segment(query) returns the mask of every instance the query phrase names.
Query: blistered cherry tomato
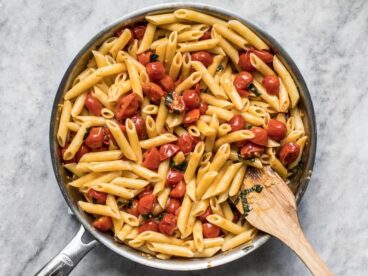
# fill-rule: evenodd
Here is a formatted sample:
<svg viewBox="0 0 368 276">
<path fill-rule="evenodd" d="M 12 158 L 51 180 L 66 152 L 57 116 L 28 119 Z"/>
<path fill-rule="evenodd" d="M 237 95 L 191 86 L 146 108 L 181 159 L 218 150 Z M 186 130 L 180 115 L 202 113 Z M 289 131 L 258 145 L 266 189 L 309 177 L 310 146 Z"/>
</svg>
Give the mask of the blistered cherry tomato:
<svg viewBox="0 0 368 276">
<path fill-rule="evenodd" d="M 102 147 L 104 138 L 104 132 L 102 127 L 92 127 L 91 129 L 90 127 L 89 133 L 86 139 L 85 138 L 85 143 L 88 147 L 92 149 L 96 149 Z"/>
<path fill-rule="evenodd" d="M 155 196 L 152 194 L 146 194 L 138 200 L 138 207 L 137 207 L 139 214 L 145 215 L 149 213 L 153 210 L 155 201 Z"/>
<path fill-rule="evenodd" d="M 87 108 L 93 115 L 98 116 L 99 116 L 103 107 L 101 103 L 94 97 L 89 93 L 88 93 L 86 98 L 85 100 L 85 104 Z"/>
<path fill-rule="evenodd" d="M 167 212 L 172 214 L 176 214 L 175 213 L 179 208 L 181 206 L 181 202 L 178 200 L 174 198 L 170 198 L 167 204 L 166 209 Z"/>
<path fill-rule="evenodd" d="M 87 198 L 88 196 L 91 200 L 95 200 L 97 204 L 104 204 L 106 203 L 107 195 L 106 193 L 97 191 L 91 188 L 90 188 L 87 193 Z"/>
<path fill-rule="evenodd" d="M 131 207 L 130 206 L 127 210 L 127 212 L 130 214 L 137 217 L 139 216 L 138 207 L 138 200 L 134 199 L 132 202 Z"/>
<path fill-rule="evenodd" d="M 251 72 L 255 70 L 255 69 L 251 63 L 250 60 L 250 53 L 248 50 L 247 52 L 243 53 L 239 56 L 239 63 L 238 63 L 241 68 L 242 69 L 246 71 L 247 71 Z"/>
<path fill-rule="evenodd" d="M 192 89 L 187 89 L 189 90 L 185 90 L 183 94 L 183 98 L 185 105 L 188 110 L 191 110 L 195 108 L 199 107 L 201 100 L 197 91 Z"/>
<path fill-rule="evenodd" d="M 158 85 L 157 84 L 152 82 L 147 82 L 149 83 L 142 83 L 142 88 L 144 95 L 154 102 L 159 103 L 159 102 L 161 99 L 161 98 L 166 96 L 166 92 Z"/>
<path fill-rule="evenodd" d="M 185 104 L 182 96 L 177 93 L 178 92 L 173 92 L 172 95 L 172 99 L 170 104 L 169 102 L 169 106 L 170 110 L 177 112 L 183 112 L 185 109 Z"/>
<path fill-rule="evenodd" d="M 241 71 L 243 72 L 238 73 L 234 79 L 234 82 L 233 82 L 236 89 L 240 96 L 246 97 L 250 94 L 247 90 L 250 84 L 252 83 L 253 79 L 253 75 L 250 73 L 246 71 Z"/>
<path fill-rule="evenodd" d="M 162 145 L 160 146 L 159 153 L 160 161 L 163 161 L 169 158 L 177 153 L 180 149 L 180 147 L 174 144 L 168 143 L 169 144 Z"/>
<path fill-rule="evenodd" d="M 258 145 L 265 146 L 267 146 L 268 139 L 268 135 L 266 130 L 260 127 L 253 127 L 251 130 L 251 132 L 255 135 L 254 138 L 248 140 Z"/>
<path fill-rule="evenodd" d="M 111 139 L 114 144 L 115 142 L 115 141 L 110 131 L 106 125 L 104 128 L 103 126 L 103 144 L 108 146 Z"/>
<path fill-rule="evenodd" d="M 200 114 L 203 115 L 205 114 L 208 108 L 208 104 L 202 101 L 199 106 Z"/>
<path fill-rule="evenodd" d="M 132 93 L 128 95 L 126 95 L 121 97 L 117 103 L 115 109 L 115 117 L 117 120 L 121 120 L 130 117 L 136 113 L 140 105 L 139 98 L 137 94 L 136 93 Z"/>
<path fill-rule="evenodd" d="M 232 131 L 236 131 L 244 129 L 246 123 L 244 119 L 241 115 L 237 114 L 235 114 L 231 119 L 229 122 L 229 124 L 231 127 Z"/>
<path fill-rule="evenodd" d="M 143 158 L 142 165 L 147 168 L 152 170 L 156 170 L 159 166 L 160 162 L 160 158 L 158 149 L 155 147 L 153 147 L 149 149 L 143 154 Z"/>
<path fill-rule="evenodd" d="M 265 76 L 262 82 L 263 86 L 265 87 L 268 94 L 274 95 L 278 94 L 279 90 L 280 84 L 278 77 L 273 75 L 267 75 L 269 76 Z"/>
<path fill-rule="evenodd" d="M 198 120 L 200 116 L 200 110 L 198 109 L 193 109 L 187 113 L 184 118 L 183 123 L 187 125 L 192 124 L 198 121 Z"/>
<path fill-rule="evenodd" d="M 90 149 L 84 144 L 83 143 L 77 152 L 75 156 L 76 163 L 77 162 L 79 162 L 80 158 L 85 154 L 90 152 Z"/>
<path fill-rule="evenodd" d="M 197 217 L 197 219 L 198 219 L 203 223 L 207 222 L 207 218 L 206 220 L 207 216 L 208 216 L 212 214 L 212 211 L 210 207 L 207 207 L 206 211 L 202 214 Z"/>
<path fill-rule="evenodd" d="M 213 60 L 213 56 L 209 53 L 205 51 L 201 51 L 193 53 L 192 52 L 191 59 L 193 61 L 199 61 L 206 67 L 210 66 L 212 64 Z"/>
<path fill-rule="evenodd" d="M 190 134 L 186 133 L 178 137 L 177 145 L 178 145 L 180 149 L 184 154 L 188 154 L 189 153 L 193 150 L 194 146 L 193 147 L 194 140 L 192 136 Z"/>
<path fill-rule="evenodd" d="M 203 35 L 198 39 L 200 40 L 204 40 L 211 39 L 211 31 L 209 30 L 203 33 Z"/>
<path fill-rule="evenodd" d="M 139 193 L 138 198 L 139 199 L 146 195 L 151 194 L 152 194 L 153 190 L 153 188 L 152 184 L 148 184 L 147 187 L 146 185 L 143 191 Z"/>
<path fill-rule="evenodd" d="M 138 228 L 138 232 L 139 234 L 143 232 L 148 231 L 158 232 L 158 223 L 154 220 L 150 220 L 145 222 L 140 226 Z"/>
<path fill-rule="evenodd" d="M 286 125 L 286 124 L 282 122 L 275 119 L 270 119 L 267 126 L 267 132 L 269 137 L 277 141 L 279 141 L 283 139 L 286 135 L 287 130 Z"/>
<path fill-rule="evenodd" d="M 146 25 L 136 25 L 138 26 L 134 26 L 133 29 L 134 37 L 139 40 L 143 38 L 146 28 Z"/>
<path fill-rule="evenodd" d="M 67 164 L 68 163 L 76 163 L 76 157 L 71 158 L 73 159 L 68 160 L 64 160 L 64 156 L 63 158 L 65 152 L 69 146 L 70 145 L 66 143 L 64 147 L 60 148 L 60 154 L 61 158 L 63 161 L 63 162 Z"/>
<path fill-rule="evenodd" d="M 161 62 L 157 61 L 153 62 L 151 62 L 146 65 L 146 70 L 149 77 L 151 81 L 157 81 L 163 78 L 165 74 L 165 68 Z"/>
<path fill-rule="evenodd" d="M 97 229 L 101 231 L 105 232 L 109 230 L 110 230 L 113 225 L 111 217 L 106 216 L 102 216 L 97 219 L 93 221 L 92 225 Z"/>
<path fill-rule="evenodd" d="M 265 50 L 260 50 L 252 49 L 251 52 L 252 53 L 256 55 L 258 57 L 263 61 L 266 63 L 272 63 L 273 61 L 273 55 L 269 52 Z"/>
<path fill-rule="evenodd" d="M 299 145 L 294 143 L 287 143 L 282 146 L 280 150 L 279 155 L 281 162 L 286 166 L 290 164 L 295 161 L 298 157 L 301 149 Z"/>
<path fill-rule="evenodd" d="M 184 173 L 181 171 L 174 169 L 170 169 L 169 173 L 167 174 L 166 181 L 166 185 L 170 186 L 174 186 L 183 180 L 184 176 Z"/>
<path fill-rule="evenodd" d="M 220 228 L 217 226 L 207 222 L 208 223 L 203 223 L 202 227 L 203 231 L 203 237 L 206 238 L 214 238 L 219 236 L 220 234 Z"/>
<path fill-rule="evenodd" d="M 240 155 L 245 159 L 249 159 L 261 156 L 265 149 L 265 147 L 261 146 L 259 146 L 250 142 L 246 142 L 240 151 Z"/>
<path fill-rule="evenodd" d="M 139 62 L 145 66 L 149 63 L 150 63 L 150 58 L 152 53 L 151 51 L 147 51 L 137 55 L 137 58 Z"/>
<path fill-rule="evenodd" d="M 135 125 L 138 136 L 140 140 L 145 139 L 147 133 L 146 132 L 145 121 L 142 116 L 137 114 L 137 115 L 132 116 L 131 119 Z"/>
<path fill-rule="evenodd" d="M 159 80 L 159 83 L 166 92 L 169 92 L 174 90 L 174 83 L 173 79 L 169 75 L 165 74 L 163 78 Z"/>
<path fill-rule="evenodd" d="M 175 188 L 172 189 L 170 193 L 170 196 L 174 198 L 183 198 L 186 192 L 186 186 L 184 182 L 182 181 L 178 183 L 175 187 Z"/>
<path fill-rule="evenodd" d="M 159 226 L 158 227 L 160 232 L 169 236 L 172 236 L 176 227 L 177 219 L 175 215 L 168 213 L 162 218 L 163 219 L 159 222 Z"/>
</svg>

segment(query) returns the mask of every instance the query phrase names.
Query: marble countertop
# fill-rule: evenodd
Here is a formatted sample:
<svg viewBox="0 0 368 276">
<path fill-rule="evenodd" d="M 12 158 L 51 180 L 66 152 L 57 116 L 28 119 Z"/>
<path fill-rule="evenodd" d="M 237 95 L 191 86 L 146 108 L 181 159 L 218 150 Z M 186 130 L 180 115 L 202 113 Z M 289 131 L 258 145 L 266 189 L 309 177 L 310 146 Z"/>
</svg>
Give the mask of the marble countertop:
<svg viewBox="0 0 368 276">
<path fill-rule="evenodd" d="M 70 241 L 79 228 L 79 224 L 74 217 L 67 214 L 67 206 L 56 183 L 50 160 L 48 138 L 50 112 L 56 89 L 67 67 L 76 53 L 99 30 L 108 23 L 126 13 L 148 5 L 165 1 L 40 1 L 10 1 L 0 0 L 0 116 L 1 120 L 0 137 L 0 261 L 0 275 L 30 275 L 34 273 Z M 266 1 L 217 0 L 213 1 L 201 1 L 237 12 L 265 29 L 283 45 L 300 69 L 310 89 L 316 111 L 318 131 L 318 149 L 314 173 L 308 189 L 299 207 L 299 213 L 301 224 L 310 240 L 322 257 L 337 275 L 368 275 L 368 142 L 368 76 L 368 2 L 363 0 L 341 1 L 321 1 L 317 0 L 284 2 Z M 206 271 L 193 272 L 189 275 L 309 275 L 302 262 L 284 245 L 273 239 L 254 253 L 232 263 Z M 123 258 L 100 245 L 84 258 L 71 275 L 184 275 L 184 273 L 165 272 L 140 265 Z"/>
</svg>

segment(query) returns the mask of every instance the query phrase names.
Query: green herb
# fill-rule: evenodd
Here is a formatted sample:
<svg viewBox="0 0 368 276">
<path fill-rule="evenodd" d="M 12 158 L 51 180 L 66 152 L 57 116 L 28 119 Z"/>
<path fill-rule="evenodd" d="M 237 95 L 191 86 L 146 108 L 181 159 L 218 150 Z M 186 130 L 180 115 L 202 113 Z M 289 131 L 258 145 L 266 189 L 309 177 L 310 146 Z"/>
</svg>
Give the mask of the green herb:
<svg viewBox="0 0 368 276">
<path fill-rule="evenodd" d="M 258 192 L 256 193 L 261 193 L 262 189 L 263 191 L 263 186 L 259 184 L 257 184 L 252 187 L 253 191 Z"/>
<path fill-rule="evenodd" d="M 244 216 L 248 216 L 247 215 L 250 211 L 250 207 L 247 201 L 247 197 L 246 197 L 248 193 L 248 192 L 249 191 L 245 190 L 241 192 L 240 195 L 241 200 L 243 209 L 244 211 Z"/>
<path fill-rule="evenodd" d="M 172 161 L 171 159 L 169 164 L 170 168 L 179 170 L 180 171 L 185 171 L 188 165 L 187 161 L 184 161 L 180 164 L 176 165 L 173 160 Z"/>
<path fill-rule="evenodd" d="M 262 189 L 263 191 L 263 186 L 260 184 L 255 184 L 255 185 L 248 189 L 241 191 L 239 195 L 233 202 L 234 205 L 237 205 L 241 199 L 241 201 L 243 209 L 244 212 L 243 217 L 246 217 L 251 210 L 247 200 L 247 195 L 253 192 L 261 193 Z"/>
<path fill-rule="evenodd" d="M 148 220 L 152 218 L 153 218 L 153 214 L 151 213 L 147 213 L 149 214 L 142 215 L 142 216 L 144 220 Z"/>
<path fill-rule="evenodd" d="M 246 130 L 247 128 L 248 130 L 252 128 L 253 126 L 249 124 L 249 125 L 246 126 Z"/>
<path fill-rule="evenodd" d="M 83 137 L 83 140 L 85 140 L 88 136 L 90 132 L 90 128 L 87 128 L 85 133 Z"/>
<path fill-rule="evenodd" d="M 171 108 L 171 105 L 173 101 L 173 92 L 168 92 L 167 96 L 165 98 L 165 103 L 166 107 Z"/>
<path fill-rule="evenodd" d="M 167 213 L 163 212 L 159 214 L 156 218 L 158 221 L 161 221 L 165 215 Z"/>
<path fill-rule="evenodd" d="M 150 55 L 150 62 L 156 62 L 158 60 L 159 56 L 159 55 L 153 53 L 153 54 Z"/>
<path fill-rule="evenodd" d="M 260 96 L 261 95 L 256 87 L 252 82 L 248 87 L 248 89 L 252 92 L 257 96 Z"/>
<path fill-rule="evenodd" d="M 125 200 L 120 198 L 120 199 L 117 200 L 117 202 L 119 209 L 121 209 L 125 207 L 130 208 L 132 207 L 132 201 Z"/>
<path fill-rule="evenodd" d="M 224 68 L 222 64 L 219 64 L 217 68 L 216 67 L 216 72 L 219 72 L 224 70 Z"/>
</svg>

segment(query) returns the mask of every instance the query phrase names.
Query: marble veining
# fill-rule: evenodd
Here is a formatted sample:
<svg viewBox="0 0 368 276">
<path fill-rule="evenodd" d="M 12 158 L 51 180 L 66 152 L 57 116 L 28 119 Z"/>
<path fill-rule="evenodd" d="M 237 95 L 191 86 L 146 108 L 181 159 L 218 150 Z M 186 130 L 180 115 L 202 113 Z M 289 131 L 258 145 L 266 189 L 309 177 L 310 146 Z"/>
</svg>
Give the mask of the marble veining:
<svg viewBox="0 0 368 276">
<path fill-rule="evenodd" d="M 49 118 L 54 95 L 64 72 L 76 53 L 98 30 L 125 13 L 153 4 L 167 2 L 154 0 L 140 1 L 52 1 L 0 0 L 0 138 L 0 247 L 0 275 L 31 275 L 69 242 L 79 228 L 79 223 L 67 213 L 67 206 L 58 189 L 51 166 L 48 143 Z M 365 140 L 368 135 L 368 69 L 367 65 L 368 47 L 368 2 L 363 0 L 339 1 L 326 0 L 294 1 L 255 1 L 217 0 L 213 1 L 198 1 L 229 9 L 244 16 L 266 30 L 284 46 L 299 67 L 311 92 L 316 112 L 318 129 L 318 150 L 314 173 L 308 189 L 299 207 L 301 224 L 310 240 L 337 275 L 367 275 L 368 271 L 368 190 L 367 185 L 368 145 Z M 305 267 L 291 251 L 279 242 L 273 239 L 251 255 L 229 264 L 206 271 L 172 273 L 150 268 L 131 262 L 100 246 L 84 258 L 71 275 L 275 275 L 310 275 Z"/>
</svg>

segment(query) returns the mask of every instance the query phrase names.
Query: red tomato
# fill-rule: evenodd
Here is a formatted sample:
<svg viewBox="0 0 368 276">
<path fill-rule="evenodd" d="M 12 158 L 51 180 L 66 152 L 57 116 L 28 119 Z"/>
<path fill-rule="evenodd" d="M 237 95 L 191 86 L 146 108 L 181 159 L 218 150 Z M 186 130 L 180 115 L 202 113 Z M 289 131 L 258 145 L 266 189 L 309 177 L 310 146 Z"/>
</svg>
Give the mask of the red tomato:
<svg viewBox="0 0 368 276">
<path fill-rule="evenodd" d="M 105 232 L 109 230 L 110 230 L 113 225 L 111 217 L 106 216 L 102 216 L 97 219 L 93 221 L 92 225 L 97 229 L 101 231 Z"/>
<path fill-rule="evenodd" d="M 238 73 L 235 78 L 233 83 L 237 91 L 240 95 L 241 96 L 246 97 L 250 95 L 249 91 L 247 91 L 248 87 L 253 81 L 253 75 L 250 73 L 246 71 L 241 71 L 243 72 Z"/>
<path fill-rule="evenodd" d="M 132 93 L 128 95 L 126 95 L 121 97 L 117 103 L 115 109 L 115 116 L 117 120 L 121 120 L 130 117 L 136 113 L 140 105 L 139 98 L 137 94 L 136 93 Z"/>
<path fill-rule="evenodd" d="M 142 83 L 142 88 L 144 95 L 154 102 L 158 103 L 161 99 L 161 98 L 166 96 L 167 93 L 158 85 L 157 84 L 152 82 L 147 82 L 149 83 Z"/>
<path fill-rule="evenodd" d="M 229 122 L 229 124 L 231 127 L 232 131 L 236 131 L 244 129 L 246 123 L 244 119 L 241 115 L 237 114 L 235 114 Z"/>
<path fill-rule="evenodd" d="M 138 200 L 134 199 L 132 202 L 132 203 L 131 207 L 127 209 L 127 212 L 132 215 L 137 217 L 139 216 L 138 207 Z"/>
<path fill-rule="evenodd" d="M 160 232 L 169 236 L 172 236 L 176 227 L 177 219 L 175 215 L 168 213 L 162 218 L 163 219 L 159 222 L 159 226 L 158 227 Z"/>
<path fill-rule="evenodd" d="M 148 231 L 158 232 L 158 223 L 154 220 L 150 220 L 145 222 L 140 226 L 138 228 L 138 232 L 139 234 L 143 232 Z"/>
<path fill-rule="evenodd" d="M 152 194 L 153 190 L 152 184 L 148 184 L 144 189 L 143 191 L 139 193 L 138 197 L 139 199 L 146 195 L 151 194 Z"/>
<path fill-rule="evenodd" d="M 174 198 L 180 198 L 184 197 L 184 196 L 186 192 L 186 186 L 184 182 L 182 181 L 178 183 L 175 187 L 175 188 L 172 189 L 170 193 L 170 196 Z"/>
<path fill-rule="evenodd" d="M 64 158 L 63 157 L 65 152 L 69 146 L 70 145 L 66 143 L 64 147 L 60 148 L 60 154 L 61 158 L 63 161 L 63 162 L 67 164 L 68 163 L 76 163 L 76 157 L 71 158 L 73 159 L 68 160 L 64 160 Z"/>
<path fill-rule="evenodd" d="M 166 185 L 171 186 L 173 186 L 177 184 L 182 181 L 184 177 L 184 173 L 178 170 L 174 169 L 170 169 L 170 170 L 166 178 Z"/>
<path fill-rule="evenodd" d="M 169 92 L 174 90 L 174 82 L 173 80 L 169 75 L 165 74 L 163 78 L 159 80 L 159 83 L 163 88 L 166 92 Z"/>
<path fill-rule="evenodd" d="M 115 141 L 109 129 L 105 126 L 104 128 L 103 126 L 103 144 L 105 145 L 109 145 L 109 144 L 110 138 L 114 144 Z"/>
<path fill-rule="evenodd" d="M 281 148 L 279 154 L 281 162 L 286 166 L 290 164 L 295 161 L 298 157 L 301 149 L 299 145 L 294 143 L 286 143 L 288 144 L 284 144 Z"/>
<path fill-rule="evenodd" d="M 194 146 L 193 147 L 194 140 L 192 136 L 190 134 L 186 133 L 186 134 L 179 136 L 178 139 L 177 144 L 182 152 L 185 154 L 186 154 L 190 153 L 193 150 Z"/>
<path fill-rule="evenodd" d="M 88 135 L 86 139 L 85 138 L 85 143 L 89 148 L 94 149 L 102 147 L 104 139 L 104 132 L 102 127 L 91 127 Z"/>
<path fill-rule="evenodd" d="M 138 26 L 134 26 L 133 29 L 134 37 L 139 40 L 143 38 L 146 28 L 146 25 L 136 25 Z"/>
<path fill-rule="evenodd" d="M 279 141 L 283 139 L 286 135 L 287 129 L 286 124 L 282 122 L 275 119 L 270 119 L 267 126 L 267 132 L 269 137 L 277 141 Z"/>
<path fill-rule="evenodd" d="M 89 93 L 88 93 L 86 98 L 85 100 L 85 104 L 87 108 L 93 115 L 98 116 L 99 116 L 103 107 L 101 103 L 94 97 Z"/>
<path fill-rule="evenodd" d="M 203 35 L 198 39 L 200 40 L 204 40 L 211 39 L 211 31 L 209 30 L 203 33 Z"/>
<path fill-rule="evenodd" d="M 187 125 L 195 123 L 199 119 L 200 115 L 200 111 L 197 107 L 196 109 L 193 109 L 186 114 L 184 119 L 183 123 Z"/>
<path fill-rule="evenodd" d="M 214 238 L 219 236 L 220 234 L 220 228 L 217 226 L 207 222 L 208 223 L 203 223 L 202 227 L 203 231 L 203 237 L 206 238 Z"/>
<path fill-rule="evenodd" d="M 254 144 L 250 142 L 246 142 L 244 146 L 241 148 L 240 153 L 241 156 L 246 159 L 250 159 L 256 157 L 260 157 L 262 153 L 263 153 L 265 149 L 263 146 L 259 146 Z"/>
<path fill-rule="evenodd" d="M 169 105 L 170 110 L 177 112 L 183 112 L 185 109 L 185 104 L 182 96 L 175 92 L 173 92 L 172 95 L 172 100 L 170 104 Z"/>
<path fill-rule="evenodd" d="M 179 208 L 181 206 L 181 202 L 178 200 L 174 198 L 170 198 L 167 204 L 166 209 L 167 212 L 172 214 L 176 214 L 175 213 Z"/>
<path fill-rule="evenodd" d="M 251 130 L 255 136 L 251 139 L 249 139 L 249 141 L 254 143 L 258 145 L 265 146 L 267 146 L 268 139 L 268 135 L 266 130 L 260 127 L 253 127 Z"/>
<path fill-rule="evenodd" d="M 137 114 L 137 115 L 132 116 L 131 119 L 134 122 L 139 139 L 141 140 L 146 138 L 146 132 L 145 121 L 142 116 Z"/>
<path fill-rule="evenodd" d="M 77 152 L 75 156 L 76 163 L 77 162 L 79 162 L 80 158 L 85 154 L 90 152 L 90 149 L 84 144 L 83 143 Z"/>
<path fill-rule="evenodd" d="M 238 63 L 241 68 L 242 69 L 246 71 L 247 71 L 251 72 L 255 70 L 255 69 L 251 63 L 250 60 L 250 53 L 248 50 L 247 52 L 243 53 L 239 56 L 239 63 Z"/>
<path fill-rule="evenodd" d="M 157 61 L 153 62 L 151 62 L 146 65 L 146 70 L 149 77 L 151 81 L 157 81 L 163 78 L 165 74 L 165 68 L 161 62 Z"/>
<path fill-rule="evenodd" d="M 156 147 L 153 147 L 149 149 L 143 154 L 143 158 L 142 165 L 147 168 L 152 170 L 156 170 L 159 166 L 160 162 L 159 152 Z"/>
<path fill-rule="evenodd" d="M 213 60 L 213 56 L 209 53 L 205 51 L 200 51 L 191 54 L 191 60 L 194 61 L 199 61 L 206 67 L 210 66 L 212 64 Z"/>
<path fill-rule="evenodd" d="M 160 161 L 163 161 L 169 158 L 174 155 L 178 152 L 179 152 L 180 148 L 180 147 L 174 144 L 168 143 L 169 144 L 162 145 L 160 146 L 159 153 Z"/>
<path fill-rule="evenodd" d="M 197 91 L 192 89 L 187 89 L 189 90 L 185 90 L 183 94 L 183 98 L 186 108 L 189 110 L 199 107 L 201 100 Z"/>
<path fill-rule="evenodd" d="M 137 55 L 137 58 L 139 62 L 145 66 L 149 63 L 150 63 L 150 58 L 152 53 L 151 51 L 147 51 Z"/>
<path fill-rule="evenodd" d="M 260 50 L 252 49 L 251 52 L 257 56 L 263 61 L 266 63 L 272 63 L 273 61 L 273 55 L 267 51 L 265 50 Z"/>
<path fill-rule="evenodd" d="M 207 207 L 206 211 L 201 215 L 196 218 L 199 219 L 202 223 L 206 223 L 207 221 L 206 217 L 207 219 L 207 215 L 208 216 L 212 214 L 212 211 L 210 207 Z"/>
<path fill-rule="evenodd" d="M 106 203 L 107 195 L 106 193 L 97 191 L 91 188 L 90 188 L 87 193 L 87 197 L 89 197 L 92 201 L 93 199 L 99 204 L 104 204 Z"/>
<path fill-rule="evenodd" d="M 138 203 L 138 207 L 137 207 L 139 214 L 145 215 L 149 213 L 153 210 L 155 201 L 155 196 L 152 194 L 147 194 L 145 195 L 139 199 Z"/>
<path fill-rule="evenodd" d="M 201 116 L 202 114 L 203 116 L 206 112 L 208 108 L 208 104 L 204 102 L 200 102 L 199 108 Z"/>
<path fill-rule="evenodd" d="M 279 79 L 277 76 L 271 75 L 267 75 L 269 76 L 265 76 L 262 82 L 263 86 L 265 87 L 268 93 L 269 94 L 274 95 L 278 94 L 280 85 Z"/>
</svg>

